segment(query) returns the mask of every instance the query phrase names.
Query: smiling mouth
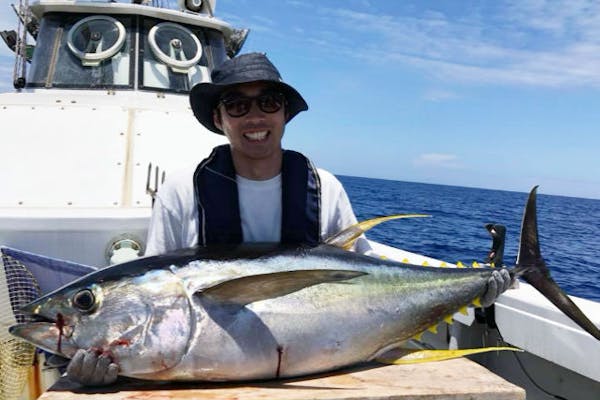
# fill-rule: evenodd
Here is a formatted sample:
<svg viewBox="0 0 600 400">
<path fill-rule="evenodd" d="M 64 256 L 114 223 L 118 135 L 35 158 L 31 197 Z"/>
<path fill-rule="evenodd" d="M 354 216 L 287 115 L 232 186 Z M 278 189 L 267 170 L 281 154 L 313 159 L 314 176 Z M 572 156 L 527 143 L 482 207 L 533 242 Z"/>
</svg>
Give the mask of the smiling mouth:
<svg viewBox="0 0 600 400">
<path fill-rule="evenodd" d="M 264 141 L 267 137 L 269 135 L 269 131 L 265 130 L 264 131 L 248 132 L 243 134 L 244 137 L 248 140 L 253 142 L 257 142 Z"/>
</svg>

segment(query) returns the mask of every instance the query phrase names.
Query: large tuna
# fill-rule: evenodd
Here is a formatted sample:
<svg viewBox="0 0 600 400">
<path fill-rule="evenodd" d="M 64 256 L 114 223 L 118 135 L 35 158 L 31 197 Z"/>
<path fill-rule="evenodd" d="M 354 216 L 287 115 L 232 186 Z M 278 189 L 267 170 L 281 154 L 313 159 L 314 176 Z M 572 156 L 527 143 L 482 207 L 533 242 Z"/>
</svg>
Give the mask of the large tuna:
<svg viewBox="0 0 600 400">
<path fill-rule="evenodd" d="M 418 334 L 476 300 L 485 292 L 492 269 L 426 268 L 359 255 L 328 244 L 313 248 L 288 248 L 276 245 L 246 245 L 189 249 L 162 256 L 144 258 L 99 270 L 49 294 L 26 306 L 23 310 L 50 321 L 11 326 L 11 332 L 48 351 L 71 358 L 78 349 L 96 348 L 110 353 L 119 366 L 121 375 L 151 380 L 241 380 L 296 376 L 330 370 L 368 360 Z M 533 189 L 524 218 L 520 252 L 515 271 L 533 284 L 585 329 L 600 340 L 600 332 L 550 279 L 539 252 Z M 331 241 L 338 244 L 346 241 L 343 235 Z"/>
</svg>

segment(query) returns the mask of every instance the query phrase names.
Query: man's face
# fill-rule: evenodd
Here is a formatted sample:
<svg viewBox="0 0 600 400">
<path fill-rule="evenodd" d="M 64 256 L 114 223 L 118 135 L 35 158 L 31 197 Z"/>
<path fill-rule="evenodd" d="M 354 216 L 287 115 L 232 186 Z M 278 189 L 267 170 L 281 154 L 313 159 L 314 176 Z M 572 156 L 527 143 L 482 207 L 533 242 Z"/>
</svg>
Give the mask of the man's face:
<svg viewBox="0 0 600 400">
<path fill-rule="evenodd" d="M 237 98 L 254 98 L 250 103 L 250 107 L 247 113 L 238 117 L 229 115 L 230 113 L 237 114 L 246 110 L 239 107 L 231 107 L 229 114 L 224 104 L 220 103 L 218 107 L 219 112 L 215 112 L 213 116 L 215 125 L 222 130 L 230 142 L 232 150 L 238 156 L 250 160 L 263 160 L 279 156 L 281 152 L 281 142 L 285 125 L 285 106 L 274 112 L 266 112 L 259 107 L 259 100 L 254 97 L 275 92 L 268 84 L 261 82 L 253 82 L 236 86 L 224 92 L 221 98 L 234 104 Z M 263 107 L 270 111 L 275 103 L 269 102 L 265 103 L 263 98 Z"/>
</svg>

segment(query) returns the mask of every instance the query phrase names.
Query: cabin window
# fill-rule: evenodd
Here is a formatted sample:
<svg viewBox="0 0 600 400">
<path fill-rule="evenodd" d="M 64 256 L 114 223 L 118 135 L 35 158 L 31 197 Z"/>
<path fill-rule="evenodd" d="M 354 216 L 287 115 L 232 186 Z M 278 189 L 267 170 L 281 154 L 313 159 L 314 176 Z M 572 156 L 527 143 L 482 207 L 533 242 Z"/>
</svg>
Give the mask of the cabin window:
<svg viewBox="0 0 600 400">
<path fill-rule="evenodd" d="M 105 83 L 110 82 L 123 85 L 128 83 L 129 69 L 129 58 L 127 53 L 124 58 L 120 51 L 125 43 L 126 33 L 125 27 L 121 22 L 110 16 L 90 16 L 79 21 L 68 30 L 67 45 L 69 49 L 80 61 L 83 67 L 91 67 L 93 72 L 96 67 L 96 76 L 104 78 Z M 108 66 L 111 68 L 99 68 L 103 66 Z"/>
<path fill-rule="evenodd" d="M 132 17 L 115 17 L 99 15 L 90 16 L 58 14 L 56 15 L 46 15 L 41 24 L 36 48 L 42 51 L 36 52 L 28 85 L 33 86 L 76 88 L 123 88 L 132 87 L 131 48 Z"/>
<path fill-rule="evenodd" d="M 59 25 L 55 18 L 50 15 L 48 15 L 40 21 L 39 33 L 36 40 L 36 46 L 30 68 L 27 81 L 27 86 L 45 86 L 52 57 L 55 38 L 59 29 Z"/>
<path fill-rule="evenodd" d="M 205 36 L 207 40 L 207 45 L 205 49 L 210 63 L 211 69 L 222 64 L 228 57 L 226 51 L 224 38 L 222 33 L 216 30 L 209 29 L 204 30 Z"/>
<path fill-rule="evenodd" d="M 182 93 L 188 93 L 195 84 L 210 80 L 210 72 L 214 66 L 221 64 L 227 57 L 222 33 L 214 29 L 191 26 L 144 16 L 128 15 L 103 15 L 48 13 L 42 19 L 27 83 L 28 87 L 99 89 L 119 89 L 123 88 Z"/>
<path fill-rule="evenodd" d="M 188 92 L 197 83 L 209 80 L 208 58 L 204 51 L 207 44 L 203 31 L 171 22 L 161 22 L 148 18 L 144 20 L 143 37 L 143 42 L 140 46 L 140 59 L 142 63 L 140 70 L 140 87 L 147 89 L 167 90 L 177 92 Z"/>
</svg>

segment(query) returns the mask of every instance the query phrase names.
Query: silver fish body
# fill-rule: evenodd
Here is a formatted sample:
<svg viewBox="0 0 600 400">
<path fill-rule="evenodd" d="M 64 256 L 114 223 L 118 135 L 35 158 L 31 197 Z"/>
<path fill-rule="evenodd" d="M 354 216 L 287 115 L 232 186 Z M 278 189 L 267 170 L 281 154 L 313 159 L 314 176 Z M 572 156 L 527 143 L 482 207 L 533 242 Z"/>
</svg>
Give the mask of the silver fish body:
<svg viewBox="0 0 600 400">
<path fill-rule="evenodd" d="M 89 274 L 23 307 L 21 311 L 50 321 L 20 324 L 11 327 L 10 332 L 48 351 L 71 358 L 78 349 L 94 348 L 110 354 L 119 365 L 121 375 L 151 380 L 242 380 L 290 377 L 326 371 L 372 359 L 385 350 L 421 333 L 475 300 L 486 291 L 492 269 L 428 268 L 372 258 L 340 249 L 375 222 L 390 219 L 386 217 L 357 224 L 330 239 L 337 247 L 325 244 L 314 248 L 293 248 L 276 245 L 215 246 L 182 250 L 160 256 L 144 258 L 106 268 Z M 510 274 L 524 278 L 594 338 L 600 340 L 600 331 L 555 283 L 541 255 L 537 229 L 535 187 L 529 195 L 523 219 L 517 264 Z"/>
<path fill-rule="evenodd" d="M 484 292 L 492 270 L 427 268 L 380 260 L 345 251 L 326 245 L 311 249 L 253 248 L 249 257 L 235 257 L 198 259 L 181 263 L 176 260 L 158 267 L 151 264 L 161 258 L 146 258 L 147 266 L 129 276 L 121 274 L 118 280 L 98 274 L 97 279 L 87 277 L 44 297 L 28 306 L 28 310 L 55 322 L 13 326 L 12 332 L 49 351 L 71 357 L 77 349 L 97 348 L 110 353 L 119 366 L 121 375 L 151 380 L 242 380 L 297 376 L 330 370 L 368 360 L 387 348 L 411 338 L 470 303 Z M 89 310 L 82 310 L 76 305 L 92 303 L 84 300 L 91 294 L 94 303 Z M 127 272 L 127 265 L 120 265 L 123 273 Z"/>
</svg>

